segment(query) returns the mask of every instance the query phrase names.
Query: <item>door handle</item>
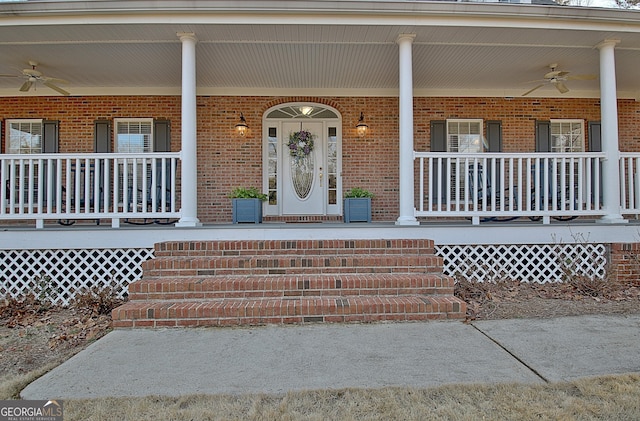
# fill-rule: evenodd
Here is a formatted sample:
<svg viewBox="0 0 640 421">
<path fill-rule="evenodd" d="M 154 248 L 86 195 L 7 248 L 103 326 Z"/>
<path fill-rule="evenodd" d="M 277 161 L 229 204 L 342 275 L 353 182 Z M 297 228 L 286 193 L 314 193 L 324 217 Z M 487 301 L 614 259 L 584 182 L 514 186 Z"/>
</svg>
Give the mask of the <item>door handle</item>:
<svg viewBox="0 0 640 421">
<path fill-rule="evenodd" d="M 322 167 L 319 167 L 319 175 L 320 183 L 320 187 L 323 187 L 323 174 Z"/>
</svg>

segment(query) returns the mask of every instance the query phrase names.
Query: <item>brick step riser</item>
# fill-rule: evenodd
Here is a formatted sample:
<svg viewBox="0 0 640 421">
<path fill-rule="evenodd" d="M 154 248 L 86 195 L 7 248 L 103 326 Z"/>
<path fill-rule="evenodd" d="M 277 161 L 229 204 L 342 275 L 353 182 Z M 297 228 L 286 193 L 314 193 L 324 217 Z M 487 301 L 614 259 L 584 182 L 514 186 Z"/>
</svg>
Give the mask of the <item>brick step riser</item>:
<svg viewBox="0 0 640 421">
<path fill-rule="evenodd" d="M 462 318 L 465 313 L 465 306 L 452 297 L 432 297 L 399 299 L 373 297 L 363 300 L 330 297 L 321 299 L 249 300 L 228 300 L 215 302 L 159 303 L 141 303 L 134 305 L 121 307 L 113 311 L 114 327 L 154 327 L 169 326 L 254 325 L 276 323 L 341 322 L 392 320 L 426 320 L 431 319 Z"/>
<path fill-rule="evenodd" d="M 375 314 L 341 315 L 303 316 L 285 316 L 234 318 L 169 319 L 159 320 L 154 319 L 144 320 L 114 320 L 113 328 L 136 328 L 211 327 L 254 326 L 292 324 L 325 323 L 356 323 L 424 321 L 453 319 L 446 313 L 417 313 L 413 314 L 400 313 L 396 314 Z M 453 317 L 457 319 L 462 317 Z"/>
<path fill-rule="evenodd" d="M 160 301 L 169 300 L 176 301 L 230 299 L 243 298 L 276 298 L 299 297 L 317 297 L 336 296 L 347 297 L 356 296 L 360 297 L 365 296 L 389 296 L 394 297 L 420 295 L 449 295 L 453 294 L 453 288 L 446 288 L 387 289 L 366 289 L 356 290 L 352 289 L 348 290 L 332 289 L 294 291 L 223 291 L 217 292 L 213 291 L 201 292 L 175 292 L 169 293 L 165 292 L 153 293 L 129 293 L 129 300 L 134 301 L 139 301 L 143 300 L 152 301 Z"/>
<path fill-rule="evenodd" d="M 182 293 L 195 292 L 199 293 L 214 292 L 241 292 L 298 293 L 308 291 L 340 291 L 344 293 L 351 291 L 367 291 L 404 290 L 409 291 L 438 289 L 453 290 L 454 282 L 452 278 L 433 274 L 426 275 L 410 276 L 404 274 L 396 275 L 367 275 L 361 276 L 351 274 L 342 276 L 301 276 L 283 277 L 279 276 L 245 277 L 188 277 L 184 278 L 152 277 L 147 276 L 141 280 L 129 285 L 129 294 L 160 293 Z"/>
<path fill-rule="evenodd" d="M 285 249 L 263 250 L 256 249 L 234 250 L 215 250 L 175 251 L 167 252 L 155 250 L 153 254 L 157 257 L 214 257 L 218 258 L 223 257 L 248 256 L 288 256 L 292 255 L 303 256 L 347 256 L 368 255 L 372 254 L 379 255 L 433 255 L 435 251 L 433 248 L 415 249 L 401 249 L 385 248 L 383 249 Z"/>
<path fill-rule="evenodd" d="M 362 254 L 434 254 L 434 243 L 430 240 L 300 240 L 286 241 L 273 240 L 269 241 L 213 241 L 191 242 L 168 242 L 155 244 L 155 257 L 188 256 L 213 256 L 222 257 L 238 255 L 339 255 Z"/>
<path fill-rule="evenodd" d="M 328 268 L 334 268 L 343 274 L 350 269 L 362 273 L 368 269 L 372 272 L 376 272 L 376 269 L 392 269 L 396 272 L 401 271 L 441 271 L 442 265 L 442 259 L 434 256 L 386 256 L 369 255 L 356 257 L 302 257 L 296 256 L 271 258 L 249 257 L 203 258 L 156 258 L 143 262 L 142 267 L 146 274 L 166 270 L 172 271 L 179 270 L 257 270 L 261 272 L 279 270 L 288 271 L 292 269 L 304 271 L 308 273 L 321 270 L 326 273 Z M 208 273 L 199 273 L 203 276 Z"/>
<path fill-rule="evenodd" d="M 390 267 L 388 268 L 324 268 L 294 268 L 286 270 L 282 269 L 229 269 L 205 270 L 201 269 L 165 270 L 149 270 L 144 272 L 146 276 L 161 277 L 159 276 L 174 277 L 218 276 L 285 276 L 344 275 L 354 274 L 355 275 L 381 275 L 385 274 L 392 275 L 414 275 L 419 274 L 428 275 L 432 273 L 428 270 L 421 268 L 410 267 L 406 268 Z"/>
</svg>

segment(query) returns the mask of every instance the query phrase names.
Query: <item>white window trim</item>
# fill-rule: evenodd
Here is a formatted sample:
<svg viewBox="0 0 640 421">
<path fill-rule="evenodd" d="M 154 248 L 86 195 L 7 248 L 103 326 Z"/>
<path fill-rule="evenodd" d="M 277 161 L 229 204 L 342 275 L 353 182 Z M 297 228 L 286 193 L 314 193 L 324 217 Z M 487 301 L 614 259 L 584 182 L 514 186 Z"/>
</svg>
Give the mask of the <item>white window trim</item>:
<svg viewBox="0 0 640 421">
<path fill-rule="evenodd" d="M 150 134 L 149 149 L 144 151 L 144 153 L 148 153 L 153 152 L 154 140 L 154 118 L 114 118 L 114 151 L 118 152 L 118 124 L 123 123 L 128 123 L 132 122 L 141 123 L 149 123 L 150 127 Z"/>
<path fill-rule="evenodd" d="M 488 149 L 484 138 L 484 119 L 447 119 L 445 125 L 446 123 L 446 146 L 447 152 L 460 152 L 459 150 L 453 151 L 451 148 L 449 128 L 449 123 L 470 123 L 479 124 L 480 129 L 478 135 L 479 135 L 479 139 L 482 144 L 478 152 L 483 152 Z"/>
<path fill-rule="evenodd" d="M 550 147 L 552 152 L 562 153 L 581 152 L 585 152 L 585 144 L 586 140 L 585 135 L 585 123 L 583 119 L 550 119 L 550 124 L 549 128 L 550 132 Z M 580 124 L 581 136 L 581 144 L 580 142 L 581 149 L 578 151 L 554 151 L 553 148 L 554 147 L 553 142 L 553 132 L 551 131 L 554 123 L 567 124 L 573 124 L 577 123 Z"/>
<path fill-rule="evenodd" d="M 41 126 L 41 133 L 40 135 L 42 139 L 43 133 L 42 134 L 43 124 L 43 119 L 6 119 L 5 122 L 5 153 L 10 154 L 11 127 L 13 123 L 39 123 Z M 43 145 L 41 139 L 41 151 Z M 20 154 L 20 152 L 17 153 Z"/>
</svg>

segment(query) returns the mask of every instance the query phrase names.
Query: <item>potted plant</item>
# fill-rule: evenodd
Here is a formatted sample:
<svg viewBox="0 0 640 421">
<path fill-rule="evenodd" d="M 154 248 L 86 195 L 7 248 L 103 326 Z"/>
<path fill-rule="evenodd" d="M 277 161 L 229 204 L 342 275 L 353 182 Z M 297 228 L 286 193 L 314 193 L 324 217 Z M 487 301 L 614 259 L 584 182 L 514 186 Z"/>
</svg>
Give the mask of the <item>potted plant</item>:
<svg viewBox="0 0 640 421">
<path fill-rule="evenodd" d="M 267 195 L 261 192 L 255 187 L 246 188 L 238 187 L 232 191 L 230 196 L 232 199 L 233 223 L 262 223 L 262 202 L 267 200 Z"/>
<path fill-rule="evenodd" d="M 357 222 L 371 222 L 371 200 L 374 196 L 372 193 L 359 187 L 355 187 L 346 192 L 344 202 L 344 223 Z"/>
</svg>

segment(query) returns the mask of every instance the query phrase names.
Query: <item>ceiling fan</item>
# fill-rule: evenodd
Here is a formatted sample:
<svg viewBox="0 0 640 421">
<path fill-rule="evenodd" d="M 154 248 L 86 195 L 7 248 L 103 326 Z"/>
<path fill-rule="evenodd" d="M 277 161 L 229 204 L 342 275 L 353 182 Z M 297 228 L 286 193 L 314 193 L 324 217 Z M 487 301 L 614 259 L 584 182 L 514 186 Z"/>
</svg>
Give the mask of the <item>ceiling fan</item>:
<svg viewBox="0 0 640 421">
<path fill-rule="evenodd" d="M 46 76 L 36 69 L 38 63 L 34 61 L 29 61 L 30 68 L 26 68 L 22 70 L 21 75 L 5 75 L 7 74 L 0 75 L 0 77 L 13 77 L 26 79 L 19 90 L 22 92 L 28 92 L 32 87 L 35 89 L 38 82 L 40 82 L 44 85 L 58 92 L 63 95 L 68 96 L 71 94 L 58 86 L 57 83 L 69 83 L 65 80 Z"/>
<path fill-rule="evenodd" d="M 521 96 L 526 96 L 548 83 L 553 85 L 559 92 L 563 94 L 570 91 L 568 89 L 564 82 L 568 80 L 592 80 L 596 79 L 596 75 L 589 74 L 585 75 L 569 75 L 570 71 L 563 71 L 557 70 L 558 64 L 554 63 L 549 65 L 550 71 L 546 73 L 542 79 L 533 81 L 534 82 L 545 82 L 536 86 L 523 94 Z"/>
</svg>

